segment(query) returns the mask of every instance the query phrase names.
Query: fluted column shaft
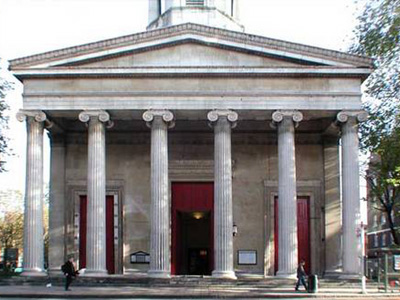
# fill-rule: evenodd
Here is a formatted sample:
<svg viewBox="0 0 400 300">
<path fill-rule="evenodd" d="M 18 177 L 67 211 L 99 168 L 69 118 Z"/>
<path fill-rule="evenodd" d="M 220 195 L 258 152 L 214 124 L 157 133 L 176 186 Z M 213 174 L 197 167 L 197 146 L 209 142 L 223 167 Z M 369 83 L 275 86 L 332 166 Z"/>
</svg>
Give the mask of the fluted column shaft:
<svg viewBox="0 0 400 300">
<path fill-rule="evenodd" d="M 217 111 L 209 112 L 208 119 L 213 122 L 214 130 L 214 217 L 214 258 L 215 266 L 211 276 L 221 278 L 236 278 L 233 266 L 233 221 L 232 184 L 231 129 L 232 125 L 238 118 L 237 113 L 230 111 Z"/>
<path fill-rule="evenodd" d="M 300 112 L 286 111 L 278 111 L 273 114 L 273 121 L 276 122 L 278 129 L 278 171 L 279 173 L 278 180 L 278 242 L 279 246 L 278 251 L 278 269 L 277 276 L 284 277 L 292 277 L 296 276 L 296 270 L 298 262 L 297 216 L 297 201 L 296 178 L 295 145 L 295 125 L 294 121 L 298 122 L 302 120 L 302 116 Z"/>
<path fill-rule="evenodd" d="M 367 118 L 366 112 L 340 112 L 337 118 L 339 122 L 342 122 L 341 128 L 342 150 L 342 211 L 343 219 L 343 276 L 358 277 L 361 271 L 361 265 L 362 247 L 358 233 L 361 223 L 359 181 L 359 169 L 358 152 L 359 148 L 358 131 L 358 121 L 362 121 Z"/>
<path fill-rule="evenodd" d="M 143 118 L 151 129 L 151 197 L 150 220 L 151 224 L 150 241 L 150 268 L 148 272 L 149 276 L 162 278 L 169 277 L 171 268 L 170 265 L 170 216 L 168 180 L 168 128 L 173 120 L 173 116 L 171 112 L 167 111 L 153 111 L 151 110 L 144 113 Z"/>
<path fill-rule="evenodd" d="M 44 251 L 43 228 L 43 201 L 44 197 L 43 188 L 43 139 L 44 123 L 46 116 L 42 111 L 21 111 L 16 114 L 19 121 L 26 120 L 27 130 L 27 145 L 26 168 L 25 206 L 24 217 L 24 237 L 23 270 L 22 276 L 44 276 Z"/>
<path fill-rule="evenodd" d="M 87 181 L 87 195 L 88 199 L 87 218 L 87 241 L 86 264 L 86 269 L 85 274 L 92 276 L 101 276 L 107 274 L 106 261 L 106 229 L 105 225 L 106 201 L 106 164 L 105 157 L 106 153 L 105 134 L 105 122 L 109 122 L 109 114 L 103 111 L 84 111 L 79 116 L 80 120 L 88 123 L 88 158 Z"/>
</svg>

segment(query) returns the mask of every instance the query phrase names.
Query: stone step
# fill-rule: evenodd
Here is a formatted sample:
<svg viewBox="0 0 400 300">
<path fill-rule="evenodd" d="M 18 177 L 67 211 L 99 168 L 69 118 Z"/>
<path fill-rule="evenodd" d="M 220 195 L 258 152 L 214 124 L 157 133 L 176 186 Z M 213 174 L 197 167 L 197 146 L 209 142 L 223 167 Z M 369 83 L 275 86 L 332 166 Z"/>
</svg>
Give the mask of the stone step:
<svg viewBox="0 0 400 300">
<path fill-rule="evenodd" d="M 174 287 L 236 287 L 240 288 L 247 287 L 270 289 L 279 288 L 288 288 L 293 287 L 295 280 L 274 278 L 238 278 L 238 280 L 232 280 L 216 279 L 211 277 L 183 276 L 175 276 L 169 279 L 159 279 L 144 277 L 139 277 L 115 275 L 104 277 L 96 277 L 78 276 L 74 281 L 74 285 L 79 286 L 127 286 L 150 287 L 165 287 L 169 286 Z M 49 283 L 55 286 L 60 286 L 64 284 L 64 277 L 60 274 L 59 276 L 37 277 L 30 277 L 16 276 L 4 278 L 0 278 L 0 285 L 40 285 L 44 286 Z M 321 279 L 319 282 L 319 288 L 360 288 L 360 280 L 343 280 Z M 377 283 L 373 281 L 367 281 L 368 287 L 378 287 Z"/>
</svg>

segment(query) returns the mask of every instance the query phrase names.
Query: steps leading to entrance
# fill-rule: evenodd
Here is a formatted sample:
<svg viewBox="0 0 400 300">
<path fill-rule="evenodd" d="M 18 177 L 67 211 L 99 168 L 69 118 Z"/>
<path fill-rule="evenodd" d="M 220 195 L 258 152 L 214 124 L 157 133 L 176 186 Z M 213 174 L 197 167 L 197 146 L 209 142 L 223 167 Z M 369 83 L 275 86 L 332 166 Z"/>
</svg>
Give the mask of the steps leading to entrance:
<svg viewBox="0 0 400 300">
<path fill-rule="evenodd" d="M 276 277 L 265 278 L 261 277 L 241 278 L 240 277 L 236 280 L 216 279 L 209 276 L 202 277 L 200 276 L 174 276 L 169 279 L 159 279 L 144 277 L 138 277 L 118 275 L 113 275 L 105 277 L 94 277 L 78 276 L 72 285 L 79 286 L 126 286 L 149 287 L 199 287 L 203 288 L 210 287 L 214 287 L 221 288 L 225 287 L 236 288 L 242 288 L 247 287 L 268 289 L 291 288 L 294 286 L 295 280 L 275 278 Z M 0 285 L 38 285 L 44 286 L 49 283 L 55 286 L 62 286 L 64 283 L 64 278 L 61 274 L 60 276 L 42 277 L 27 277 L 17 276 L 6 278 L 0 278 Z M 343 280 L 321 279 L 319 283 L 320 288 L 337 288 L 346 289 L 359 288 L 360 284 L 360 280 Z M 368 282 L 368 287 L 377 287 L 376 282 Z"/>
</svg>

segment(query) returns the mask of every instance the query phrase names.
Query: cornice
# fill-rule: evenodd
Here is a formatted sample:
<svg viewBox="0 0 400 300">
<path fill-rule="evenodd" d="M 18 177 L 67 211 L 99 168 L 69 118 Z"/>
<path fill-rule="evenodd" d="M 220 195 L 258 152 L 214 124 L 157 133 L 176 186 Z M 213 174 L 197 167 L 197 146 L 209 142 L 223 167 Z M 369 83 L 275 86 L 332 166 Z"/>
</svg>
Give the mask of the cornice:
<svg viewBox="0 0 400 300">
<path fill-rule="evenodd" d="M 10 61 L 10 68 L 13 69 L 18 67 L 39 65 L 48 62 L 60 60 L 70 57 L 98 52 L 99 51 L 109 50 L 137 43 L 143 43 L 160 39 L 179 35 L 190 34 L 199 35 L 212 38 L 217 41 L 222 40 L 235 42 L 245 46 L 249 45 L 260 46 L 266 49 L 278 49 L 284 52 L 296 53 L 302 55 L 314 56 L 318 58 L 328 58 L 335 61 L 359 67 L 372 67 L 372 59 L 365 57 L 352 54 L 289 42 L 265 37 L 218 28 L 189 23 L 178 25 L 124 36 L 62 49 L 16 59 Z"/>
<path fill-rule="evenodd" d="M 16 77 L 20 79 L 29 78 L 74 78 L 78 77 L 89 78 L 104 78 L 127 77 L 177 77 L 181 76 L 186 77 L 272 77 L 328 77 L 365 78 L 371 73 L 371 69 L 348 67 L 312 67 L 308 66 L 300 67 L 244 67 L 203 66 L 199 67 L 131 67 L 105 68 L 63 67 L 41 68 L 14 68 L 13 72 Z"/>
<path fill-rule="evenodd" d="M 121 98 L 126 97 L 162 97 L 164 98 L 173 96 L 174 97 L 221 97 L 221 90 L 209 91 L 205 90 L 199 91 L 185 90 L 187 91 L 179 91 L 171 89 L 172 90 L 152 91 L 133 91 L 129 92 L 119 91 L 86 91 L 88 92 L 80 91 L 79 92 L 73 91 L 64 92 L 58 91 L 51 91 L 43 92 L 27 91 L 22 94 L 24 98 L 35 97 L 39 98 L 58 97 L 62 98 L 83 97 L 89 98 L 98 97 L 108 98 L 121 97 Z M 292 90 L 288 89 L 286 90 L 254 91 L 252 90 L 223 91 L 223 96 L 226 97 L 298 97 L 296 96 L 305 97 L 316 97 L 320 98 L 331 97 L 353 97 L 361 100 L 362 92 L 330 91 L 311 91 Z"/>
</svg>

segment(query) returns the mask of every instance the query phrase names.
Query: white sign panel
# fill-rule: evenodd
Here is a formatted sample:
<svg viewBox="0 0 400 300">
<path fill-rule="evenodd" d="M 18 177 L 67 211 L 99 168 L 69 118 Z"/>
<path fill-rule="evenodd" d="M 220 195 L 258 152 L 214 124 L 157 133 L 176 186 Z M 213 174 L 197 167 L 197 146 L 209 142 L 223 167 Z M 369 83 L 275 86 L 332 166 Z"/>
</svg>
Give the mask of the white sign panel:
<svg viewBox="0 0 400 300">
<path fill-rule="evenodd" d="M 394 255 L 393 258 L 393 268 L 395 271 L 399 271 L 400 269 L 400 255 Z"/>
<path fill-rule="evenodd" d="M 247 265 L 256 265 L 257 263 L 257 254 L 256 250 L 239 250 L 238 253 L 238 264 Z"/>
</svg>

